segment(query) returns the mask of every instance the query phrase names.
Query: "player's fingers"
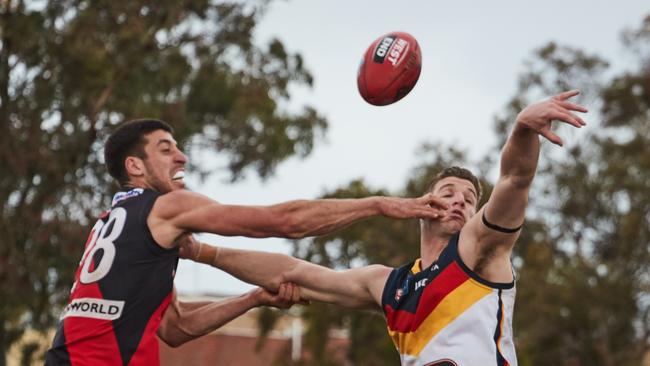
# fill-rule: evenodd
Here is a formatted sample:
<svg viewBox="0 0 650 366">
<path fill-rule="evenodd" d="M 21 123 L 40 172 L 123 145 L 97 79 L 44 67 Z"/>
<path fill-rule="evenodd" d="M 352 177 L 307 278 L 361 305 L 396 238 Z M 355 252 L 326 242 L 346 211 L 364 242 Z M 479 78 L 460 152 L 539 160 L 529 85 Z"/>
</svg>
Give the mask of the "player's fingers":
<svg viewBox="0 0 650 366">
<path fill-rule="evenodd" d="M 571 113 L 561 111 L 557 111 L 555 116 L 554 119 L 563 122 L 570 124 L 578 128 L 580 128 L 586 124 L 582 119 L 575 115 Z"/>
<path fill-rule="evenodd" d="M 288 293 L 287 285 L 284 283 L 283 283 L 279 286 L 278 291 L 278 293 L 277 294 L 280 300 L 283 301 L 287 299 L 288 299 L 287 291 Z"/>
<path fill-rule="evenodd" d="M 553 143 L 560 146 L 563 146 L 563 142 L 561 138 L 550 130 L 543 131 L 542 130 L 541 135 Z"/>
<path fill-rule="evenodd" d="M 571 90 L 563 92 L 554 96 L 553 99 L 559 100 L 563 101 L 572 97 L 580 94 L 580 91 L 576 89 L 572 90 Z"/>
<path fill-rule="evenodd" d="M 432 209 L 426 210 L 419 210 L 417 217 L 421 219 L 438 219 L 440 218 L 445 215 L 440 211 L 438 210 L 430 210 Z"/>
<path fill-rule="evenodd" d="M 435 207 L 443 209 L 447 209 L 448 208 L 448 204 L 438 197 L 437 197 L 431 193 L 428 193 L 424 195 L 418 199 L 425 204 L 431 207 Z"/>
<path fill-rule="evenodd" d="M 291 301 L 293 302 L 291 303 L 296 303 L 300 302 L 300 287 L 294 284 L 292 284 L 293 290 L 292 297 Z"/>
<path fill-rule="evenodd" d="M 557 103 L 562 107 L 569 110 L 574 111 L 585 113 L 587 113 L 588 109 L 584 106 L 566 101 L 558 101 Z"/>
</svg>

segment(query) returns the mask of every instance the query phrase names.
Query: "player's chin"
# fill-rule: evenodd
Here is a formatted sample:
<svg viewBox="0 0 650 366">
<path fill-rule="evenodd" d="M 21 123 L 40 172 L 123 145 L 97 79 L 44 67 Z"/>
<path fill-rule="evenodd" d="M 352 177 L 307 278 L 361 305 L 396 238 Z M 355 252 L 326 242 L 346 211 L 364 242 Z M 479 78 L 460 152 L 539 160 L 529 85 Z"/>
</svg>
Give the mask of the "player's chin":
<svg viewBox="0 0 650 366">
<path fill-rule="evenodd" d="M 171 185 L 173 190 L 185 189 L 185 182 L 181 179 L 175 179 L 177 180 L 172 180 L 172 184 Z"/>
<path fill-rule="evenodd" d="M 445 223 L 445 227 L 446 231 L 453 234 L 458 232 L 462 229 L 463 225 L 463 223 L 458 220 L 450 220 L 446 222 Z"/>
</svg>

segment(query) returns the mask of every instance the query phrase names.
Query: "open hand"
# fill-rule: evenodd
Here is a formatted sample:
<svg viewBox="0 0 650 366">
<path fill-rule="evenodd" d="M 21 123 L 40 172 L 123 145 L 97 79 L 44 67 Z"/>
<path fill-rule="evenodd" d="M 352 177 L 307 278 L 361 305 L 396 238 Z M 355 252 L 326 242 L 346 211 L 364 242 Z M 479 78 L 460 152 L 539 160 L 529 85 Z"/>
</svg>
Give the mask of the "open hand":
<svg viewBox="0 0 650 366">
<path fill-rule="evenodd" d="M 566 101 L 569 99 L 581 93 L 579 90 L 571 90 L 556 95 L 548 99 L 528 106 L 521 111 L 517 117 L 517 123 L 533 130 L 555 144 L 562 146 L 564 141 L 551 130 L 552 121 L 557 120 L 571 125 L 579 129 L 586 124 L 581 118 L 572 112 L 580 112 L 585 113 L 589 111 L 583 106 Z"/>
<path fill-rule="evenodd" d="M 392 218 L 404 219 L 409 218 L 432 219 L 437 219 L 443 215 L 448 206 L 445 202 L 431 193 L 428 193 L 418 198 L 407 198 L 385 197 L 382 203 L 382 211 L 383 215 Z"/>
</svg>

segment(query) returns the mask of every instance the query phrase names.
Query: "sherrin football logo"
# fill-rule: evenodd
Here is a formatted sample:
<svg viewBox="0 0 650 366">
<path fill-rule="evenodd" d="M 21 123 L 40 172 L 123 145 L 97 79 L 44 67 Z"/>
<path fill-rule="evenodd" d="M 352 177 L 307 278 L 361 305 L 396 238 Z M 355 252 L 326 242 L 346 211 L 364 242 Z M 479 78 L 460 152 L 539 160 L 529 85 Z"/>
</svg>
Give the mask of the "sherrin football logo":
<svg viewBox="0 0 650 366">
<path fill-rule="evenodd" d="M 375 50 L 373 60 L 376 63 L 383 63 L 387 59 L 393 66 L 397 66 L 408 52 L 409 44 L 405 39 L 397 37 L 393 35 L 388 35 L 379 42 Z"/>
</svg>

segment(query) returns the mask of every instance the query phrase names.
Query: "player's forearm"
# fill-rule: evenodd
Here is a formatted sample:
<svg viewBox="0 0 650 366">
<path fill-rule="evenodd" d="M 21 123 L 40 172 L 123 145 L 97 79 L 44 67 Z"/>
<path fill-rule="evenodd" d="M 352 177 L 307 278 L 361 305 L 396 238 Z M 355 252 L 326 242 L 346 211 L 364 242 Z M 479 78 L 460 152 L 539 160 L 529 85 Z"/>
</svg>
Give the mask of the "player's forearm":
<svg viewBox="0 0 650 366">
<path fill-rule="evenodd" d="M 226 248 L 216 248 L 201 242 L 202 252 L 200 262 L 213 266 L 222 270 L 245 282 L 262 287 L 272 292 L 276 292 L 281 283 L 290 282 L 298 285 L 301 289 L 301 298 L 304 300 L 336 303 L 339 296 L 336 286 L 331 286 L 332 281 L 328 281 L 327 277 L 332 275 L 334 271 L 287 255 L 257 251 L 241 250 Z"/>
<path fill-rule="evenodd" d="M 274 216 L 285 222 L 285 236 L 292 238 L 301 238 L 326 234 L 340 229 L 358 220 L 382 214 L 382 203 L 385 197 L 370 197 L 361 199 L 325 199 L 309 201 L 305 200 L 298 200 L 276 205 L 270 207 Z"/>
<path fill-rule="evenodd" d="M 183 310 L 183 315 L 172 325 L 167 328 L 163 338 L 166 343 L 173 347 L 177 347 L 187 342 L 211 332 L 226 324 L 235 318 L 245 313 L 252 308 L 260 305 L 258 301 L 251 292 L 245 294 L 218 302 L 199 303 L 179 303 Z"/>
<path fill-rule="evenodd" d="M 376 307 L 376 302 L 367 287 L 370 278 L 380 278 L 382 288 L 387 274 L 377 272 L 376 268 L 384 266 L 372 266 L 340 272 L 296 258 L 282 254 L 224 248 L 220 248 L 212 265 L 223 270 L 244 281 L 263 287 L 272 292 L 276 291 L 281 283 L 289 282 L 300 286 L 300 296 L 302 300 L 326 302 L 347 308 L 358 309 L 372 309 Z"/>
<path fill-rule="evenodd" d="M 538 134 L 534 131 L 518 123 L 517 122 L 503 149 L 501 156 L 501 177 L 509 179 L 516 184 L 524 186 L 529 186 L 535 174 L 537 167 L 540 149 L 540 143 Z"/>
<path fill-rule="evenodd" d="M 293 270 L 300 260 L 286 255 L 257 251 L 239 250 L 227 248 L 214 247 L 204 243 L 198 243 L 200 246 L 194 260 L 220 269 L 243 281 L 265 288 L 270 291 L 276 292 L 280 284 L 287 281 L 285 280 L 287 273 Z M 301 285 L 298 281 L 293 283 Z"/>
</svg>

